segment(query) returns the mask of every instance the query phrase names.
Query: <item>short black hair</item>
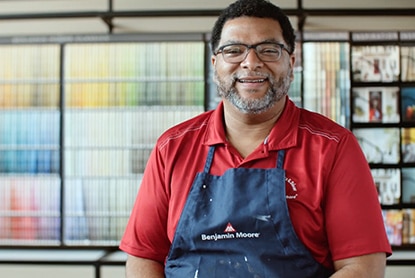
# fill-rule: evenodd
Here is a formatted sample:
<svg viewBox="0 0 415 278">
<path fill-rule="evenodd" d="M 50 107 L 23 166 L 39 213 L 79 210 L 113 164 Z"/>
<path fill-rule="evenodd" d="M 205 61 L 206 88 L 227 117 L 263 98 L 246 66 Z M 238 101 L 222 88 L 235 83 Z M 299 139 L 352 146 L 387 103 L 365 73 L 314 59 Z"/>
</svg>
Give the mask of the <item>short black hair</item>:
<svg viewBox="0 0 415 278">
<path fill-rule="evenodd" d="M 288 46 L 290 53 L 293 53 L 295 48 L 295 33 L 287 15 L 278 7 L 266 0 L 238 0 L 230 5 L 222 11 L 214 25 L 212 31 L 210 43 L 212 52 L 215 52 L 221 38 L 221 34 L 225 23 L 229 20 L 245 16 L 249 17 L 268 18 L 274 19 L 280 24 L 282 31 L 282 35 Z"/>
</svg>

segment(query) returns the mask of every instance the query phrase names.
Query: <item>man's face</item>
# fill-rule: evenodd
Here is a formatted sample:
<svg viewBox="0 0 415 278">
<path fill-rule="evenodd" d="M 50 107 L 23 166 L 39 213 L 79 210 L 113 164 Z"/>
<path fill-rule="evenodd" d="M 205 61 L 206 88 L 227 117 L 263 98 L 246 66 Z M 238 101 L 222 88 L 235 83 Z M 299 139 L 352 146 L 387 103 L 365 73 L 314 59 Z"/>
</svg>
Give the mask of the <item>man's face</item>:
<svg viewBox="0 0 415 278">
<path fill-rule="evenodd" d="M 212 56 L 212 61 L 215 70 L 214 75 L 214 80 L 218 87 L 218 92 L 221 97 L 232 104 L 241 112 L 251 114 L 259 114 L 267 110 L 272 107 L 287 94 L 293 75 L 292 69 L 295 59 L 294 55 L 290 55 L 287 51 L 283 50 L 279 60 L 271 62 L 263 62 L 256 54 L 254 49 L 250 49 L 246 58 L 241 63 L 229 63 L 225 62 L 221 53 Z M 240 17 L 226 22 L 222 31 L 219 47 L 223 45 L 238 43 L 252 45 L 264 42 L 271 42 L 283 44 L 287 46 L 283 39 L 281 27 L 278 22 L 272 19 L 251 17 Z"/>
</svg>

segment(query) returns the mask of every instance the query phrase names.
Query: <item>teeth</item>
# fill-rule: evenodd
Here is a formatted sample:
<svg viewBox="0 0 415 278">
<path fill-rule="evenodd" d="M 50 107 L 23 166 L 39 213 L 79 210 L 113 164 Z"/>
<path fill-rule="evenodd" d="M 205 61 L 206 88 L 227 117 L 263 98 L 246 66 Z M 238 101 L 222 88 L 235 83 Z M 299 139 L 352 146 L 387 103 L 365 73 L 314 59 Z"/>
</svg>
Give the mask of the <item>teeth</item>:
<svg viewBox="0 0 415 278">
<path fill-rule="evenodd" d="M 261 83 L 265 81 L 265 79 L 249 80 L 247 80 L 239 79 L 239 82 L 244 83 Z"/>
</svg>

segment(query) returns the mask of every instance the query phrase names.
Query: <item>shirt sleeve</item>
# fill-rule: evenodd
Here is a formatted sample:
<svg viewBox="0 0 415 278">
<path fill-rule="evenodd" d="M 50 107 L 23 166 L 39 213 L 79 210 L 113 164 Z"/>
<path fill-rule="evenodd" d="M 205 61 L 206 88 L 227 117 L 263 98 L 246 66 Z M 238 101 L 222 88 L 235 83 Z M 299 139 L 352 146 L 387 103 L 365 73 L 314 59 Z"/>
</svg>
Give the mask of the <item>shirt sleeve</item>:
<svg viewBox="0 0 415 278">
<path fill-rule="evenodd" d="M 384 252 L 391 255 L 391 248 L 387 238 L 380 205 L 376 189 L 368 163 L 357 141 L 352 133 L 348 133 L 339 144 L 334 163 L 329 174 L 328 187 L 327 187 L 325 203 L 326 229 L 333 260 L 337 260 L 362 255 L 378 252 Z"/>
<path fill-rule="evenodd" d="M 170 247 L 170 242 L 167 235 L 168 199 L 167 193 L 165 189 L 164 179 L 164 171 L 163 160 L 157 148 L 155 148 L 152 152 L 147 163 L 141 185 L 124 234 L 120 244 L 120 249 L 131 255 L 154 260 L 164 264 L 164 262 Z"/>
</svg>

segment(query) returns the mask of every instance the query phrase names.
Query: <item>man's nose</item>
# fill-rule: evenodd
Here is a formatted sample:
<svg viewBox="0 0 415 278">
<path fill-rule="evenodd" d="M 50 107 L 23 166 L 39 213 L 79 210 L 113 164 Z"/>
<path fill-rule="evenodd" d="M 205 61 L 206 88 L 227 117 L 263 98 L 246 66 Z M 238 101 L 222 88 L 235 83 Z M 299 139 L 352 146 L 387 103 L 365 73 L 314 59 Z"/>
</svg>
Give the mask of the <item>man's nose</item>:
<svg viewBox="0 0 415 278">
<path fill-rule="evenodd" d="M 251 48 L 247 50 L 248 52 L 245 58 L 241 63 L 241 66 L 245 68 L 250 68 L 248 69 L 253 70 L 259 67 L 262 67 L 263 63 L 261 59 L 258 56 L 255 50 L 256 49 Z"/>
</svg>

